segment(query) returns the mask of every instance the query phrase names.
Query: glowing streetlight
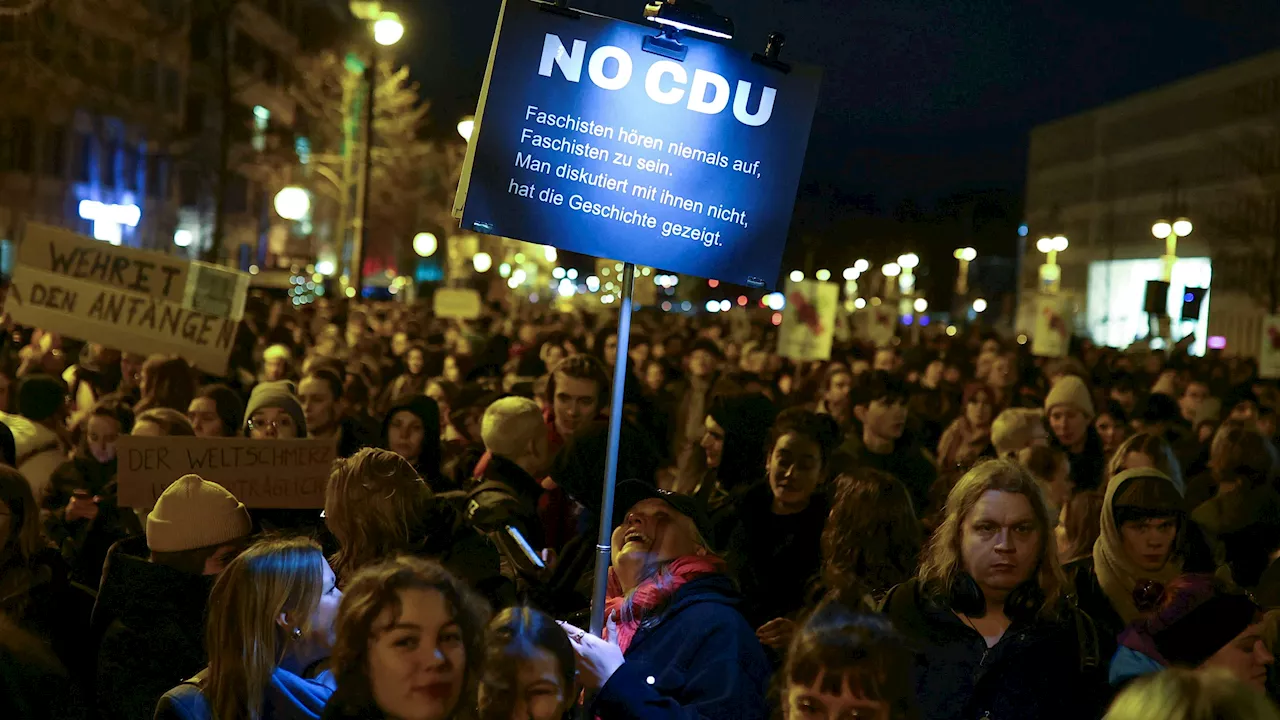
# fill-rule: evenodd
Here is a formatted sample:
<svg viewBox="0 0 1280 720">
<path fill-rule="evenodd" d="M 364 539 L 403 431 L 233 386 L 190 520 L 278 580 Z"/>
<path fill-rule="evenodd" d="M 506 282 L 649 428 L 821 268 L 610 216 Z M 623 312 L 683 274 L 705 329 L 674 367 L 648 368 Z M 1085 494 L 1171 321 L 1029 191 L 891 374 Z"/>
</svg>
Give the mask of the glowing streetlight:
<svg viewBox="0 0 1280 720">
<path fill-rule="evenodd" d="M 846 281 L 854 281 L 859 277 L 860 273 L 855 267 L 849 267 L 844 269 L 842 276 Z"/>
<path fill-rule="evenodd" d="M 866 299 L 859 297 L 854 300 L 854 307 L 860 310 L 865 308 L 867 303 Z"/>
<path fill-rule="evenodd" d="M 558 255 L 556 247 L 551 246 L 544 246 L 543 249 L 545 262 L 552 263 L 557 262 Z"/>
<path fill-rule="evenodd" d="M 465 141 L 470 142 L 474 129 L 475 122 L 473 116 L 467 116 L 458 122 L 456 128 L 458 133 Z"/>
<path fill-rule="evenodd" d="M 385 13 L 373 24 L 373 34 L 375 42 L 383 46 L 393 46 L 403 37 L 405 29 L 398 16 L 393 13 Z"/>
<path fill-rule="evenodd" d="M 898 277 L 902 272 L 902 267 L 897 263 L 886 263 L 882 268 L 882 272 L 886 277 L 893 278 Z"/>
<path fill-rule="evenodd" d="M 1166 252 L 1162 259 L 1164 263 L 1161 279 L 1167 282 L 1171 279 L 1173 267 L 1177 260 L 1176 253 L 1178 239 L 1190 235 L 1193 230 L 1193 223 L 1188 219 L 1183 217 L 1171 222 L 1164 220 L 1159 220 L 1152 227 L 1152 236 L 1166 241 Z"/>
<path fill-rule="evenodd" d="M 332 276 L 336 271 L 336 267 L 334 262 L 330 260 L 320 260 L 315 267 L 317 273 L 323 276 Z"/>
<path fill-rule="evenodd" d="M 311 204 L 309 193 L 303 188 L 295 186 L 289 186 L 280 190 L 274 198 L 274 207 L 279 216 L 286 220 L 295 221 L 303 220 L 309 212 Z"/>
<path fill-rule="evenodd" d="M 1046 236 L 1039 239 L 1036 246 L 1038 250 L 1046 255 L 1046 262 L 1040 266 L 1039 274 L 1042 286 L 1048 293 L 1056 293 L 1060 287 L 1061 269 L 1057 261 L 1057 254 L 1067 249 L 1069 245 L 1068 239 L 1063 234 L 1051 237 Z"/>
<path fill-rule="evenodd" d="M 432 256 L 438 250 L 438 239 L 433 233 L 427 232 L 417 233 L 413 240 L 413 248 L 416 254 L 423 258 Z"/>
<path fill-rule="evenodd" d="M 869 262 L 864 259 L 858 259 L 853 266 L 856 271 L 860 274 L 866 272 L 869 268 Z"/>
<path fill-rule="evenodd" d="M 790 282 L 798 283 L 804 280 L 804 273 L 799 270 L 793 270 L 789 275 Z"/>
<path fill-rule="evenodd" d="M 175 231 L 173 238 L 174 243 L 176 246 L 185 248 L 192 244 L 194 237 L 193 233 L 189 230 L 184 229 L 180 229 Z"/>
<path fill-rule="evenodd" d="M 492 256 L 484 252 L 479 252 L 473 256 L 472 261 L 474 270 L 478 273 L 483 273 L 488 271 L 492 266 Z"/>
<path fill-rule="evenodd" d="M 918 266 L 920 261 L 919 257 L 914 253 L 910 253 L 899 256 L 898 263 L 904 270 L 912 270 Z"/>
<path fill-rule="evenodd" d="M 928 301 L 924 298 L 918 298 L 914 301 L 913 306 L 915 312 L 919 313 L 923 313 L 927 311 L 928 307 Z"/>
<path fill-rule="evenodd" d="M 982 298 L 978 298 L 973 301 L 972 307 L 975 313 L 980 313 L 984 312 L 988 308 L 988 304 L 986 300 Z"/>
<path fill-rule="evenodd" d="M 975 249 L 970 247 L 956 249 L 952 255 L 959 261 L 959 271 L 957 279 L 956 293 L 961 296 L 967 295 L 968 291 L 969 269 L 970 264 L 976 257 L 977 253 Z"/>
<path fill-rule="evenodd" d="M 827 269 L 823 268 L 816 271 L 815 277 L 818 281 L 825 282 L 830 280 L 831 276 L 831 272 Z"/>
</svg>

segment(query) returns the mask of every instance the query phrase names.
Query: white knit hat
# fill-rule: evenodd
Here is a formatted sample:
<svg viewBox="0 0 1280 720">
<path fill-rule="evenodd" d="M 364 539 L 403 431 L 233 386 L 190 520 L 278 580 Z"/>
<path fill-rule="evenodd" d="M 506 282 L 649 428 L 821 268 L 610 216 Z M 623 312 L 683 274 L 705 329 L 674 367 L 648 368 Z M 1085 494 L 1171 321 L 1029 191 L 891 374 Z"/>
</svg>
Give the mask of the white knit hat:
<svg viewBox="0 0 1280 720">
<path fill-rule="evenodd" d="M 162 493 L 148 517 L 146 527 L 146 537 L 149 549 L 154 552 L 176 552 L 221 545 L 251 535 L 252 522 L 246 507 L 222 486 L 205 480 L 194 474 L 187 474 L 172 484 Z"/>
<path fill-rule="evenodd" d="M 1087 387 L 1082 379 L 1073 375 L 1064 375 L 1055 382 L 1046 398 L 1044 408 L 1047 414 L 1056 405 L 1066 405 L 1074 407 L 1081 411 L 1086 417 L 1093 418 L 1095 414 L 1093 402 Z"/>
</svg>

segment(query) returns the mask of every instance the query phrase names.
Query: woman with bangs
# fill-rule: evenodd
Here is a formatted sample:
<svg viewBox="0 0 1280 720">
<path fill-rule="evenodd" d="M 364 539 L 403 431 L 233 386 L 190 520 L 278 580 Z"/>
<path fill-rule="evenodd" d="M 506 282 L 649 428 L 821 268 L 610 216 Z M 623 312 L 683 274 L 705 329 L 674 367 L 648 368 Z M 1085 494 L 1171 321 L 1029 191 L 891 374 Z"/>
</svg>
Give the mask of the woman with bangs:
<svg viewBox="0 0 1280 720">
<path fill-rule="evenodd" d="M 311 540 L 299 538 L 261 540 L 231 562 L 219 577 L 210 594 L 206 641 L 209 658 L 208 668 L 164 695 L 156 708 L 155 720 L 256 720 L 263 718 L 319 719 L 336 685 L 331 673 L 319 669 L 334 645 L 334 625 L 342 595 L 319 546 Z"/>
<path fill-rule="evenodd" d="M 779 678 L 779 699 L 783 720 L 844 720 L 848 718 L 869 718 L 873 720 L 917 720 L 920 716 L 915 702 L 911 680 L 912 659 L 903 639 L 882 616 L 857 613 L 837 602 L 824 602 L 818 606 L 792 641 Z"/>
<path fill-rule="evenodd" d="M 578 696 L 575 653 L 566 632 L 548 615 L 529 607 L 513 607 L 503 611 L 490 623 L 484 671 L 479 693 L 479 720 L 568 720 L 570 711 Z"/>
<path fill-rule="evenodd" d="M 890 591 L 883 608 L 896 627 L 917 645 L 916 694 L 924 716 L 933 720 L 980 718 L 1081 718 L 1098 716 L 1106 689 L 1105 678 L 1091 671 L 1098 663 L 1097 640 L 1090 620 L 1066 599 L 1065 582 L 1051 534 L 1051 520 L 1041 491 L 1029 473 L 1014 461 L 993 459 L 968 470 L 948 495 L 943 521 L 926 548 L 917 577 Z"/>
</svg>

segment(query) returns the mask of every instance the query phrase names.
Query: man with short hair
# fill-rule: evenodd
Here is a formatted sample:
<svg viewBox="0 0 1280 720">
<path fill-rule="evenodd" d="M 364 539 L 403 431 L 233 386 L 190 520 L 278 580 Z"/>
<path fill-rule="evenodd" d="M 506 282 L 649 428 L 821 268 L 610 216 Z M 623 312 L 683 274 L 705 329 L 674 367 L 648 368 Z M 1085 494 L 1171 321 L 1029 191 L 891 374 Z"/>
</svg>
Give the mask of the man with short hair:
<svg viewBox="0 0 1280 720">
<path fill-rule="evenodd" d="M 596 419 L 607 404 L 606 400 L 610 389 L 609 378 L 599 360 L 589 355 L 575 355 L 562 361 L 551 370 L 548 388 L 552 409 L 552 427 L 558 439 L 557 447 L 570 438 L 579 428 Z"/>
<path fill-rule="evenodd" d="M 215 578 L 247 544 L 253 525 L 245 505 L 219 485 L 188 474 L 172 484 L 160 495 L 146 522 L 146 537 L 123 540 L 110 551 L 93 614 L 93 628 L 105 630 L 97 654 L 97 702 L 104 720 L 131 720 L 152 715 L 162 694 L 204 668 L 206 661 L 203 640 L 207 599 Z"/>
<path fill-rule="evenodd" d="M 923 516 L 928 509 L 929 492 L 937 476 L 935 467 L 913 437 L 906 433 L 908 391 L 902 380 L 887 371 L 877 370 L 855 384 L 851 394 L 854 413 L 862 428 L 861 434 L 851 433 L 839 449 L 839 453 L 847 457 L 854 467 L 866 467 L 889 473 L 899 480 L 910 492 L 917 516 Z"/>
<path fill-rule="evenodd" d="M 507 505 L 512 514 L 509 523 L 518 529 L 536 551 L 545 547 L 545 534 L 536 511 L 538 503 L 544 491 L 539 481 L 548 472 L 553 456 L 546 426 L 537 403 L 526 398 L 508 397 L 495 400 L 485 411 L 481 423 L 481 433 L 486 450 L 491 456 L 480 479 L 484 482 L 501 483 L 513 501 Z"/>
</svg>

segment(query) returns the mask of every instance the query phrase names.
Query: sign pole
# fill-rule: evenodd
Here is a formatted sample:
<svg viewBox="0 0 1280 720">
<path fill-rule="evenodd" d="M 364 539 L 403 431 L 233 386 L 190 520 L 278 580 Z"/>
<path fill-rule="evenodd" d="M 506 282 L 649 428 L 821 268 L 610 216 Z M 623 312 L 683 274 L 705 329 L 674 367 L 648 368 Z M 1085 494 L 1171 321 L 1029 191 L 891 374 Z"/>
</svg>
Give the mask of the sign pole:
<svg viewBox="0 0 1280 720">
<path fill-rule="evenodd" d="M 590 633 L 603 638 L 604 613 L 611 556 L 611 536 L 614 528 L 612 521 L 624 400 L 624 391 L 627 369 L 635 270 L 634 263 L 626 262 L 623 269 L 620 313 L 617 338 L 617 345 L 609 420 L 609 430 L 606 469 L 604 477 L 596 562 L 590 621 Z"/>
</svg>

